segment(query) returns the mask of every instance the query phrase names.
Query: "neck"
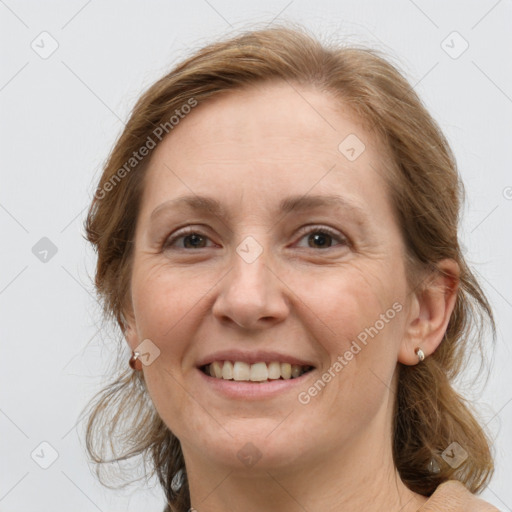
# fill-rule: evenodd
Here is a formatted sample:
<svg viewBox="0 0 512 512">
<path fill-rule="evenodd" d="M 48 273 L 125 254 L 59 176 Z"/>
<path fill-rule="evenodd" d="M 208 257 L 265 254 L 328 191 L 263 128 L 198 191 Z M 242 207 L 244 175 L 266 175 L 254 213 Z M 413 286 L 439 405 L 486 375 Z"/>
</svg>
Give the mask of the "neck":
<svg viewBox="0 0 512 512">
<path fill-rule="evenodd" d="M 384 443 L 382 438 L 370 439 L 365 435 L 336 451 L 331 449 L 326 453 L 318 454 L 313 458 L 298 457 L 293 467 L 258 467 L 258 463 L 251 468 L 243 470 L 213 465 L 205 457 L 200 461 L 195 457 L 185 457 L 191 498 L 191 506 L 199 512 L 224 512 L 228 510 L 243 510 L 249 512 L 273 511 L 302 512 L 307 510 L 338 511 L 352 511 L 379 512 L 383 510 L 394 510 L 402 512 L 413 512 L 418 510 L 427 499 L 409 490 L 401 480 L 394 466 L 390 443 Z"/>
</svg>

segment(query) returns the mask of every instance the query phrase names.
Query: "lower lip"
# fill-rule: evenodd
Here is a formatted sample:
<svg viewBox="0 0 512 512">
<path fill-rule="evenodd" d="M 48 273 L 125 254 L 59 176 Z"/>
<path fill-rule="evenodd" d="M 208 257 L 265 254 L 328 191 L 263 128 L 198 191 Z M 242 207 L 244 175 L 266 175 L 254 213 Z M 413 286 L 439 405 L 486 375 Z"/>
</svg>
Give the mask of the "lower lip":
<svg viewBox="0 0 512 512">
<path fill-rule="evenodd" d="M 277 395 L 294 389 L 298 391 L 296 387 L 304 387 L 304 383 L 316 370 L 312 370 L 296 378 L 284 379 L 279 379 L 263 382 L 254 382 L 227 380 L 209 376 L 199 369 L 197 369 L 201 377 L 209 388 L 229 398 L 234 399 L 254 400 L 270 398 Z"/>
</svg>

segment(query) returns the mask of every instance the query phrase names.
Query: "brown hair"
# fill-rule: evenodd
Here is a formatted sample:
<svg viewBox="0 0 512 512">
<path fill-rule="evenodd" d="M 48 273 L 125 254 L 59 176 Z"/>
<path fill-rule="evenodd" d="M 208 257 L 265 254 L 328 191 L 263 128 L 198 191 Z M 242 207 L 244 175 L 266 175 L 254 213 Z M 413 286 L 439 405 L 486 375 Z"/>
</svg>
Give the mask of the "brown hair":
<svg viewBox="0 0 512 512">
<path fill-rule="evenodd" d="M 407 265 L 410 283 L 426 269 L 434 269 L 442 258 L 452 258 L 459 264 L 461 272 L 455 307 L 442 342 L 438 349 L 420 365 L 411 367 L 399 365 L 393 448 L 395 464 L 404 483 L 413 491 L 428 496 L 447 479 L 459 479 L 473 492 L 482 491 L 493 471 L 490 442 L 465 401 L 451 386 L 474 346 L 482 349 L 483 329 L 489 324 L 495 339 L 495 326 L 491 308 L 475 277 L 468 267 L 458 242 L 459 212 L 464 193 L 452 152 L 440 129 L 407 81 L 394 66 L 376 50 L 353 46 L 323 45 L 300 27 L 282 26 L 253 31 L 208 45 L 180 64 L 149 88 L 138 101 L 106 164 L 86 220 L 86 235 L 98 253 L 95 284 L 103 305 L 105 318 L 115 320 L 124 332 L 126 307 L 130 307 L 130 281 L 134 231 L 143 188 L 143 176 L 151 157 L 136 163 L 129 159 L 160 132 L 172 133 L 171 114 L 185 111 L 184 105 L 199 104 L 220 93 L 266 81 L 283 80 L 291 84 L 306 85 L 332 93 L 379 137 L 391 157 L 385 176 L 389 183 L 393 202 L 407 248 Z M 166 495 L 171 511 L 186 511 L 190 505 L 189 491 L 180 443 L 159 417 L 148 395 L 141 372 L 134 372 L 127 367 L 129 355 L 121 337 L 119 349 L 119 369 L 113 380 L 91 400 L 86 431 L 86 447 L 95 463 L 117 462 L 142 455 L 156 473 Z M 457 442 L 469 455 L 457 469 L 446 463 L 441 454 L 453 442 Z M 171 489 L 171 481 L 181 470 L 183 484 L 179 490 Z M 107 439 L 113 454 L 111 459 L 106 458 Z"/>
</svg>

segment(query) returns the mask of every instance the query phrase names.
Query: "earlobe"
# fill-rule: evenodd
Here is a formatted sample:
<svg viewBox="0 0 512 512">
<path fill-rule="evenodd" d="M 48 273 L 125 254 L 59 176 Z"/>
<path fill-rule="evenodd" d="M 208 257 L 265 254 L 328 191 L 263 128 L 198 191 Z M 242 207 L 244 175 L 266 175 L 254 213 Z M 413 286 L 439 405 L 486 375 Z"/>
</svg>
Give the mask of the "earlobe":
<svg viewBox="0 0 512 512">
<path fill-rule="evenodd" d="M 436 265 L 436 269 L 430 274 L 422 287 L 415 291 L 411 301 L 410 314 L 408 318 L 398 356 L 398 362 L 407 365 L 414 365 L 433 354 L 442 341 L 457 299 L 460 270 L 456 261 L 451 259 L 443 259 Z"/>
</svg>

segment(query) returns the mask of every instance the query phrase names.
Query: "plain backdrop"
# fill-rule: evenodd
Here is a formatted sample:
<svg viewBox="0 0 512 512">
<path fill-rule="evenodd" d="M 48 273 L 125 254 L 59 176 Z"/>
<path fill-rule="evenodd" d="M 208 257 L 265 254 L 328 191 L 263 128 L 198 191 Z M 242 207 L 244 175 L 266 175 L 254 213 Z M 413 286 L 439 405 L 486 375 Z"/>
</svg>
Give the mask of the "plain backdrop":
<svg viewBox="0 0 512 512">
<path fill-rule="evenodd" d="M 411 82 L 446 135 L 454 151 L 468 194 L 460 230 L 467 258 L 478 274 L 494 309 L 498 328 L 497 345 L 489 355 L 494 365 L 485 389 L 480 386 L 474 395 L 480 416 L 495 440 L 496 473 L 483 497 L 504 511 L 512 510 L 512 363 L 511 344 L 512 288 L 510 224 L 512 210 L 511 137 L 512 127 L 512 3 L 508 0 L 430 2 L 422 0 L 277 0 L 101 1 L 97 0 L 45 1 L 0 0 L 1 64 L 0 68 L 1 148 L 0 220 L 1 228 L 0 296 L 2 363 L 0 395 L 0 512 L 162 511 L 164 502 L 161 490 L 155 485 L 130 487 L 119 491 L 105 489 L 96 481 L 87 462 L 77 416 L 101 383 L 103 374 L 114 356 L 115 342 L 101 328 L 92 282 L 95 257 L 83 238 L 83 222 L 100 170 L 130 111 L 141 92 L 183 58 L 212 39 L 250 27 L 251 23 L 299 22 L 321 38 L 350 41 L 385 51 Z"/>
</svg>

